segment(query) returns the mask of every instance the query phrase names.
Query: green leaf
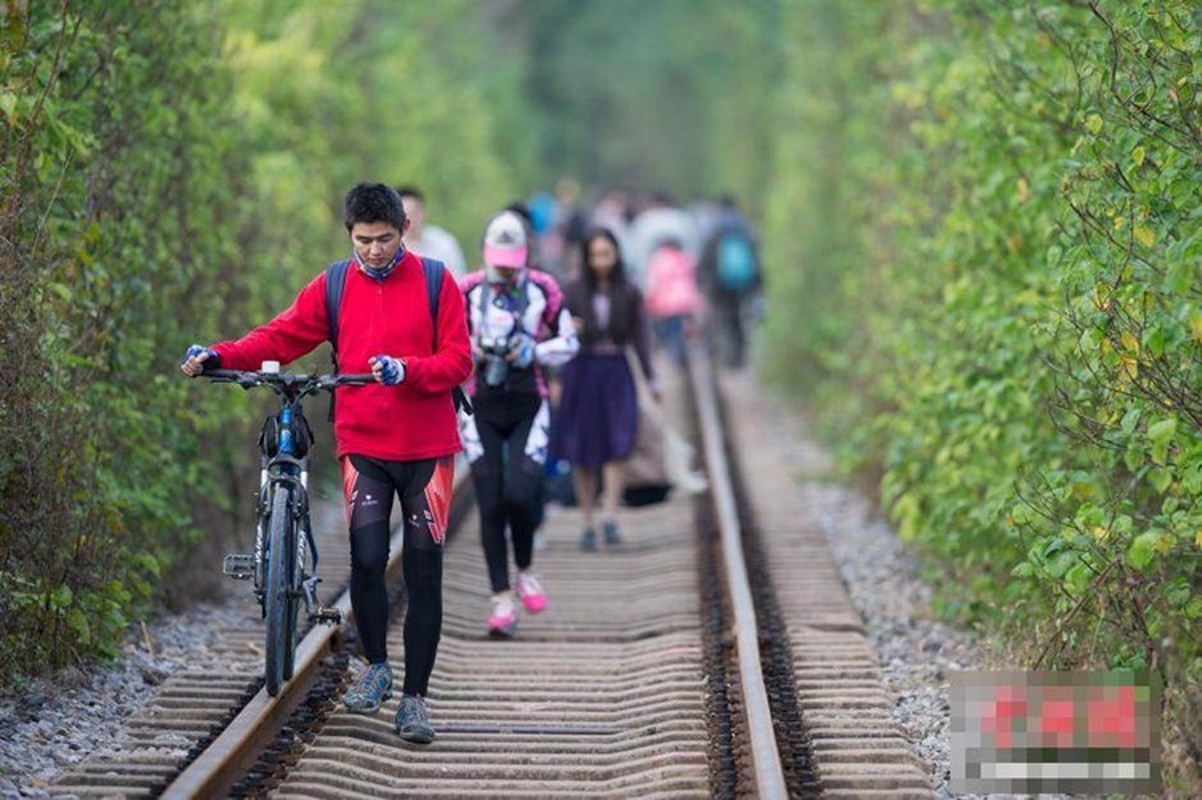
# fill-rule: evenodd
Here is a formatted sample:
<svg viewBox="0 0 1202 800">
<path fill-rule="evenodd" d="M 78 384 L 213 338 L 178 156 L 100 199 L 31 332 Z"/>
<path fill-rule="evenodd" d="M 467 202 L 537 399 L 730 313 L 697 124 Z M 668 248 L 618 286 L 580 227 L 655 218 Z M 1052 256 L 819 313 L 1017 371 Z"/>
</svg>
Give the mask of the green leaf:
<svg viewBox="0 0 1202 800">
<path fill-rule="evenodd" d="M 1124 456 L 1124 463 L 1130 472 L 1137 472 L 1143 464 L 1146 457 L 1146 453 L 1144 449 L 1134 438 L 1128 446 Z"/>
<path fill-rule="evenodd" d="M 1077 562 L 1077 554 L 1067 551 L 1058 553 L 1047 561 L 1045 565 L 1045 569 L 1048 575 L 1053 578 L 1062 578 Z"/>
<path fill-rule="evenodd" d="M 1173 482 L 1173 474 L 1171 470 L 1159 467 L 1156 467 L 1149 470 L 1147 474 L 1147 479 L 1149 483 L 1158 493 L 1163 494 Z"/>
<path fill-rule="evenodd" d="M 149 553 L 140 553 L 133 558 L 134 564 L 142 570 L 157 578 L 161 573 L 161 563 L 155 556 Z"/>
<path fill-rule="evenodd" d="M 1151 447 L 1151 456 L 1153 461 L 1158 464 L 1164 464 L 1167 459 L 1167 453 L 1169 445 L 1177 430 L 1177 420 L 1173 417 L 1168 417 L 1153 424 L 1149 427 L 1147 437 Z"/>
<path fill-rule="evenodd" d="M 61 610 L 67 607 L 72 602 L 74 595 L 70 587 L 64 584 L 57 587 L 51 594 L 49 599 L 51 607 L 56 610 Z"/>
<path fill-rule="evenodd" d="M 81 644 L 87 647 L 91 642 L 91 628 L 87 613 L 82 609 L 77 606 L 70 609 L 66 619 L 68 625 L 78 638 Z"/>
<path fill-rule="evenodd" d="M 1067 589 L 1074 595 L 1079 595 L 1083 593 L 1088 589 L 1093 576 L 1093 572 L 1085 562 L 1079 561 L 1067 571 L 1064 577 L 1064 583 Z"/>
<path fill-rule="evenodd" d="M 1129 565 L 1137 569 L 1145 569 L 1152 563 L 1156 556 L 1160 537 L 1159 531 L 1152 530 L 1142 533 L 1133 540 L 1126 555 L 1126 560 Z"/>
</svg>

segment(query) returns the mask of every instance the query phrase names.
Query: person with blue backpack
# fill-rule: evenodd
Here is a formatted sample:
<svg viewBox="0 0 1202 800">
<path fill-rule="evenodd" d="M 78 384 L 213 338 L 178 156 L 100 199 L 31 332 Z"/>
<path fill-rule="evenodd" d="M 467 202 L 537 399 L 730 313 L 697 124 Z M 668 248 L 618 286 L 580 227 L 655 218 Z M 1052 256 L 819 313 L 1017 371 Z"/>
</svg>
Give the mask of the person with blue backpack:
<svg viewBox="0 0 1202 800">
<path fill-rule="evenodd" d="M 211 368 L 257 370 L 264 361 L 292 362 L 329 340 L 339 372 L 375 374 L 378 383 L 335 390 L 334 432 L 342 473 L 349 532 L 352 612 L 368 666 L 343 696 L 347 711 L 374 715 L 393 694 L 393 674 L 386 645 L 389 605 L 384 573 L 391 539 L 390 513 L 397 495 L 405 521 L 402 566 L 408 601 L 403 631 L 404 671 L 402 694 L 396 711 L 395 730 L 404 740 L 426 744 L 435 737 L 425 700 L 441 632 L 443 552 L 450 507 L 455 453 L 461 450 L 456 412 L 459 385 L 471 375 L 473 365 L 462 294 L 442 263 L 421 258 L 404 248 L 402 238 L 409 226 L 399 194 L 383 183 L 362 183 L 352 188 L 344 200 L 344 220 L 352 250 L 351 258 L 333 263 L 302 288 L 291 307 L 238 340 L 189 347 L 180 368 L 191 377 Z"/>
<path fill-rule="evenodd" d="M 722 197 L 716 220 L 703 248 L 698 264 L 698 280 L 707 298 L 712 323 L 708 329 L 724 364 L 735 369 L 741 367 L 746 361 L 747 339 L 746 320 L 752 300 L 762 292 L 763 280 L 758 245 L 751 224 L 739 210 L 733 196 Z"/>
</svg>

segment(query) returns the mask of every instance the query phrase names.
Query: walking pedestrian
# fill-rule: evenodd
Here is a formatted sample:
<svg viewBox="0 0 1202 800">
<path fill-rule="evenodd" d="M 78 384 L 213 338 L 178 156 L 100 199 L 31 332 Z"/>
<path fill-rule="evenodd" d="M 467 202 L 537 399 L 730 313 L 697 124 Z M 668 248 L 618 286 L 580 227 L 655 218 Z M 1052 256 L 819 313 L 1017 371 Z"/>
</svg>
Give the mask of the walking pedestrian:
<svg viewBox="0 0 1202 800">
<path fill-rule="evenodd" d="M 745 365 L 748 339 L 748 322 L 754 299 L 762 295 L 763 283 L 758 244 L 751 224 L 739 209 L 733 196 L 727 195 L 721 198 L 714 228 L 703 249 L 698 264 L 698 278 L 707 298 L 711 317 L 714 323 L 708 331 L 716 340 L 717 349 L 725 366 L 737 369 Z"/>
<path fill-rule="evenodd" d="M 646 305 L 658 343 L 677 366 L 684 367 L 686 341 L 694 335 L 697 319 L 705 304 L 696 282 L 694 262 L 677 238 L 668 235 L 653 251 L 648 261 Z"/>
<path fill-rule="evenodd" d="M 466 273 L 466 263 L 461 247 L 453 234 L 443 228 L 428 222 L 426 218 L 425 200 L 424 195 L 419 188 L 410 185 L 398 188 L 409 224 L 404 240 L 404 247 L 418 255 L 442 261 L 457 281 Z"/>
<path fill-rule="evenodd" d="M 379 384 L 336 390 L 335 437 L 343 474 L 351 560 L 351 599 L 355 623 L 369 666 L 343 696 L 348 711 L 374 715 L 392 695 L 393 679 L 386 639 L 389 607 L 384 576 L 391 534 L 389 520 L 395 494 L 399 496 L 404 520 L 403 573 L 408 599 L 403 635 L 405 672 L 394 728 L 404 740 L 428 744 L 435 736 L 425 701 L 441 632 L 443 551 L 450 504 L 454 453 L 460 450 L 452 392 L 471 373 L 471 349 L 466 328 L 462 296 L 451 278 L 442 281 L 436 318 L 431 317 L 426 281 L 427 270 L 421 259 L 401 245 L 408 224 L 398 192 L 381 183 L 360 183 L 344 199 L 344 221 L 353 251 L 343 278 L 336 342 L 337 365 L 346 373 L 373 371 Z M 207 368 L 258 369 L 264 360 L 291 363 L 331 337 L 327 307 L 327 271 L 307 283 L 288 310 L 237 340 L 189 348 L 180 368 L 191 377 Z"/>
<path fill-rule="evenodd" d="M 561 369 L 562 395 L 552 434 L 551 455 L 570 461 L 577 500 L 585 518 L 580 547 L 595 551 L 597 544 L 595 505 L 600 494 L 602 531 L 606 545 L 615 546 L 622 542 L 617 513 L 623 487 L 623 464 L 633 451 L 638 421 L 637 391 L 626 350 L 632 346 L 654 399 L 660 399 L 650 357 L 650 332 L 641 292 L 627 279 L 617 239 L 609 229 L 600 228 L 589 233 L 582 244 L 582 275 L 565 288 L 566 302 L 581 338 L 581 352 Z"/>
<path fill-rule="evenodd" d="M 468 275 L 461 283 L 476 367 L 469 389 L 475 414 L 461 416 L 461 434 L 472 473 L 480 517 L 481 537 L 492 593 L 487 626 L 490 636 L 509 637 L 515 633 L 518 619 L 517 600 L 531 614 L 541 613 L 547 606 L 547 596 L 533 568 L 534 535 L 542 519 L 543 485 L 550 420 L 546 381 L 539 367 L 563 364 L 573 357 L 580 346 L 572 319 L 563 306 L 562 292 L 550 274 L 529 268 L 530 231 L 516 212 L 507 209 L 488 222 L 483 239 L 483 269 Z M 517 572 L 511 585 L 509 566 L 510 543 Z"/>
</svg>

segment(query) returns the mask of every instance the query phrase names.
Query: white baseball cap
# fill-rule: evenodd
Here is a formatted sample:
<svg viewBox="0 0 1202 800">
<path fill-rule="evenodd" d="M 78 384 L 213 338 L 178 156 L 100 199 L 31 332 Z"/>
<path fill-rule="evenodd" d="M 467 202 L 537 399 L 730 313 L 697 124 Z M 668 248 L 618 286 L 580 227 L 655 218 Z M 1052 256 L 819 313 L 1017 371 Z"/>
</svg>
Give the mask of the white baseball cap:
<svg viewBox="0 0 1202 800">
<path fill-rule="evenodd" d="M 503 211 L 490 220 L 484 234 L 483 259 L 487 266 L 514 268 L 520 268 L 526 265 L 528 254 L 528 246 L 525 228 L 519 216 L 514 211 Z"/>
</svg>

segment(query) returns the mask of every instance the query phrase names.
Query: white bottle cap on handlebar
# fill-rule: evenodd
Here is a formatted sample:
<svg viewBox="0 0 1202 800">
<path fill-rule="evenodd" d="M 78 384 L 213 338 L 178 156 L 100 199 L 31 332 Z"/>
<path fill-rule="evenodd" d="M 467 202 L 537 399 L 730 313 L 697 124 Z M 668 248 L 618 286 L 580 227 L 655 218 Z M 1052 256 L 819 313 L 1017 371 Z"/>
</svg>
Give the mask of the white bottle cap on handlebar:
<svg viewBox="0 0 1202 800">
<path fill-rule="evenodd" d="M 278 374 L 280 371 L 280 362 L 276 361 L 262 361 L 260 371 L 264 373 L 273 374 Z"/>
</svg>

